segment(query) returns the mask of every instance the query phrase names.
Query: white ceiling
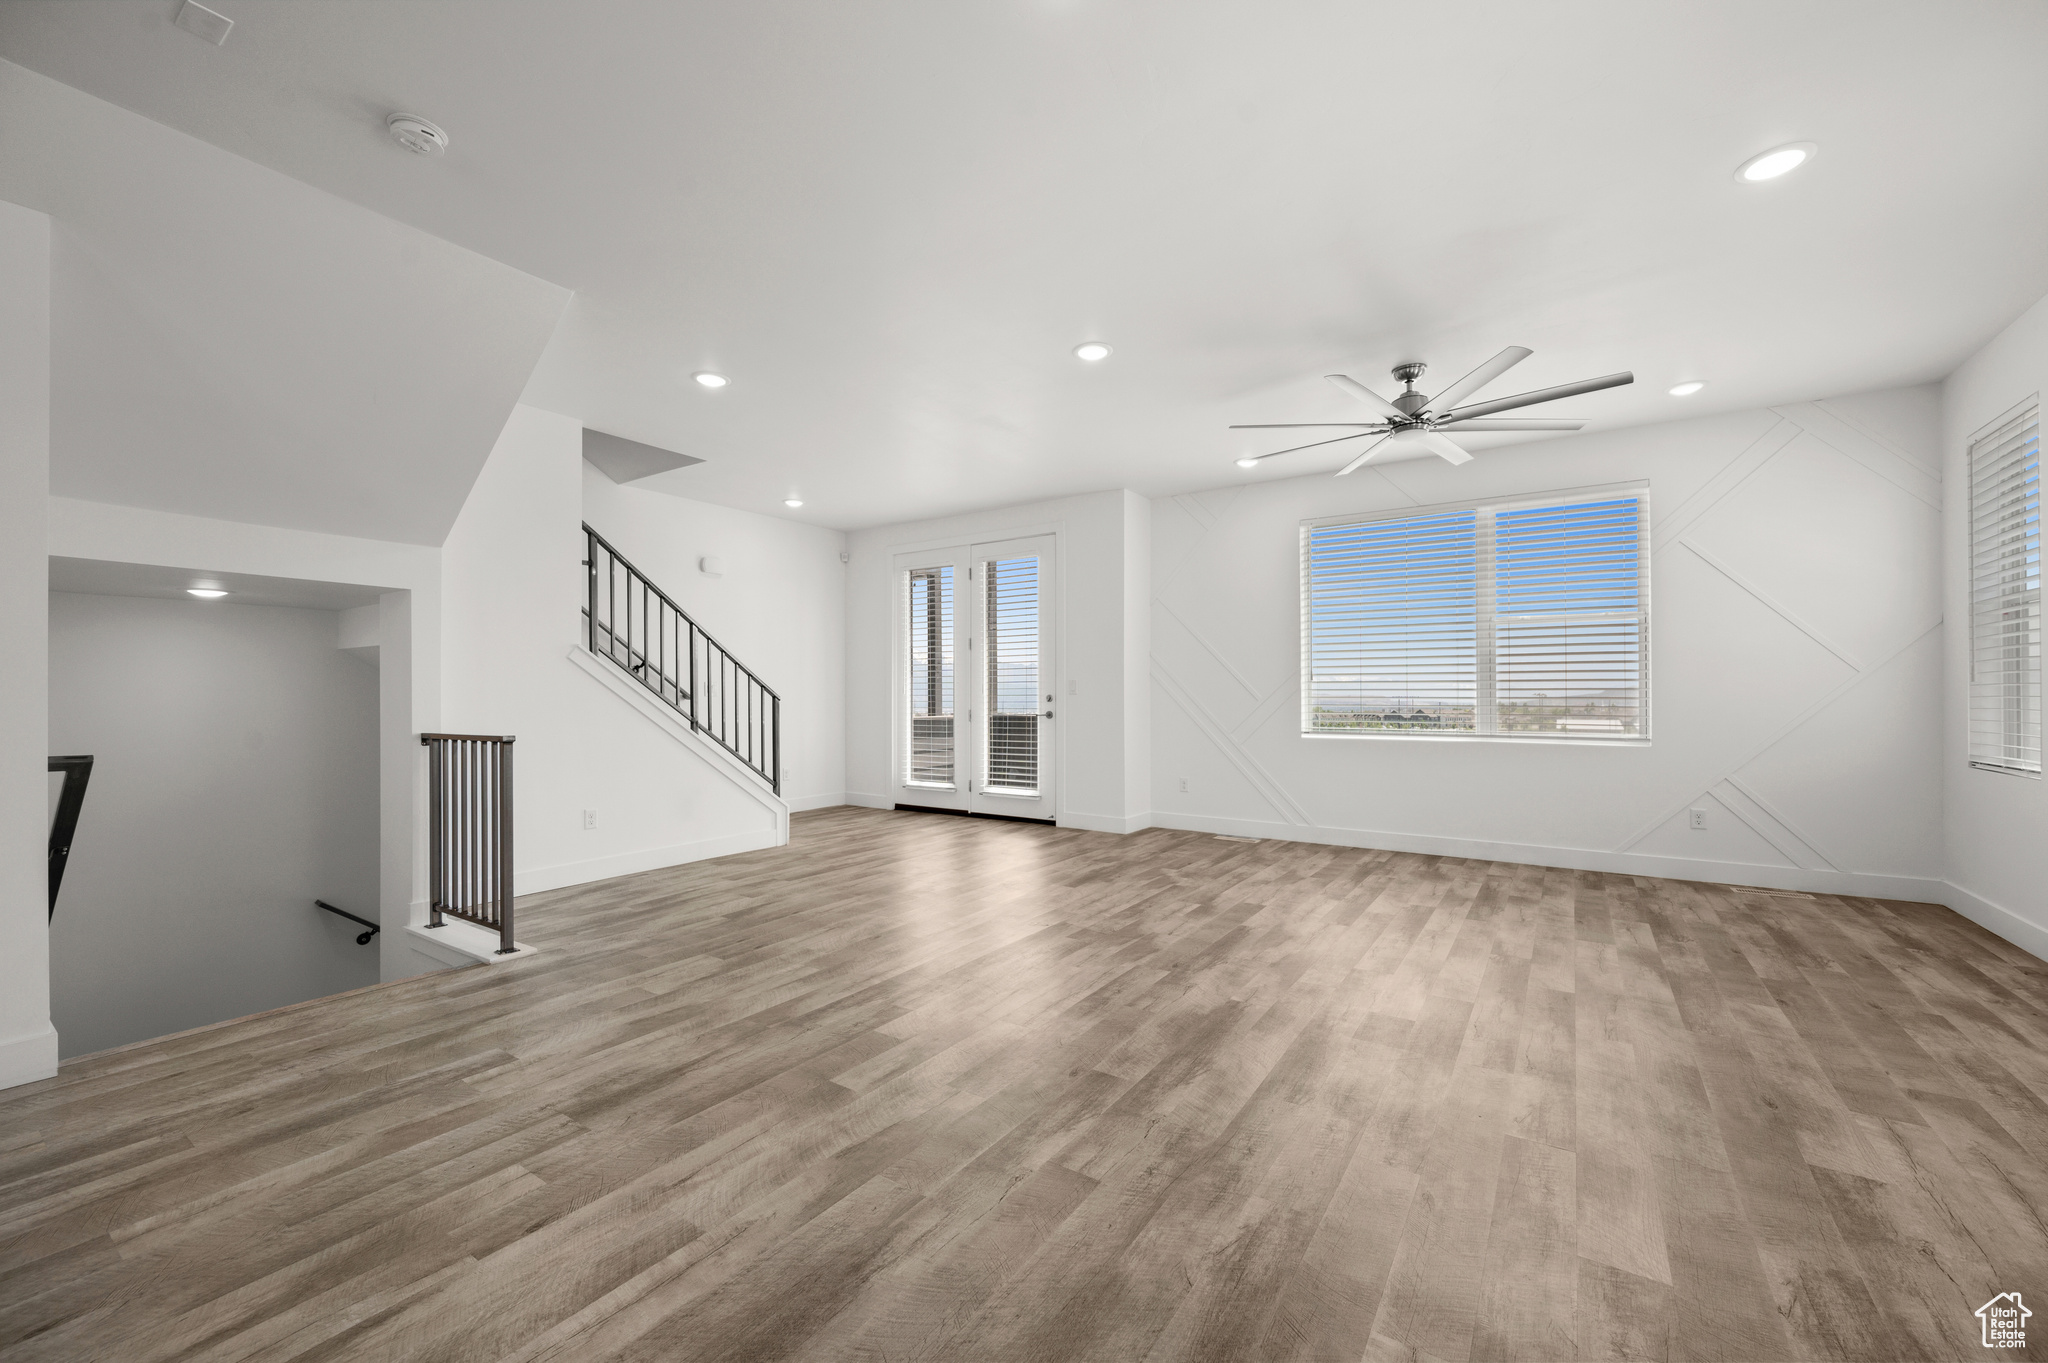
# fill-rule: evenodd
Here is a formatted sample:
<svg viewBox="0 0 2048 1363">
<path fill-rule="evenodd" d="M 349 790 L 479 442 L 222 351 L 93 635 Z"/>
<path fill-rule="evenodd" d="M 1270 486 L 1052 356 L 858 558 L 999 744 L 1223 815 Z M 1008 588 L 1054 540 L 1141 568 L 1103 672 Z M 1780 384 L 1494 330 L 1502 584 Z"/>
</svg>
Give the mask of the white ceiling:
<svg viewBox="0 0 2048 1363">
<path fill-rule="evenodd" d="M 0 197 L 52 215 L 52 489 L 62 496 L 417 544 L 442 542 L 568 300 L 567 291 L 13 65 L 0 62 Z"/>
<path fill-rule="evenodd" d="M 709 462 L 653 480 L 685 495 L 847 528 L 1120 484 L 1153 495 L 1338 466 L 1343 456 L 1313 451 L 1241 474 L 1230 421 L 1356 419 L 1359 409 L 1319 379 L 1339 368 L 1380 386 L 1395 361 L 1422 358 L 1440 385 L 1509 343 L 1538 352 L 1489 396 L 1633 367 L 1638 385 L 1559 405 L 1604 427 L 1937 378 L 2048 289 L 2048 7 L 2037 3 L 1547 3 L 1181 3 L 1050 0 L 684 4 L 669 0 L 357 0 L 347 5 L 208 0 L 237 23 L 220 49 L 171 26 L 177 0 L 16 0 L 0 9 L 0 55 L 577 294 L 526 389 L 528 401 Z M 1750 154 L 1792 139 L 1821 145 L 1813 164 L 1769 186 L 1738 186 L 1731 171 Z M 398 107 L 440 122 L 453 144 L 440 161 L 398 152 L 380 125 Z M 1096 336 L 1118 347 L 1104 365 L 1083 367 L 1068 351 Z M 1712 386 L 1682 403 L 1663 390 L 1695 376 Z M 733 376 L 717 394 L 689 381 L 703 367 Z"/>
</svg>

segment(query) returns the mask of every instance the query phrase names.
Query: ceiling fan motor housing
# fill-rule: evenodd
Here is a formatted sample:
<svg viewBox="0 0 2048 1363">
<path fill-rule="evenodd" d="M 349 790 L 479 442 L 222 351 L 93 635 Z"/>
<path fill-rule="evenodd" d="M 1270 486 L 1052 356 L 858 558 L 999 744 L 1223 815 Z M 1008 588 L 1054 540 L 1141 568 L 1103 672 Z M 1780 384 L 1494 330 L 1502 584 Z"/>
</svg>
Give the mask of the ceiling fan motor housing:
<svg viewBox="0 0 2048 1363">
<path fill-rule="evenodd" d="M 1395 378 L 1405 386 L 1406 390 L 1393 399 L 1392 404 L 1408 416 L 1412 416 L 1425 407 L 1428 399 L 1425 395 L 1414 391 L 1413 384 L 1426 370 L 1426 364 L 1421 362 L 1405 362 L 1394 367 L 1392 372 Z"/>
</svg>

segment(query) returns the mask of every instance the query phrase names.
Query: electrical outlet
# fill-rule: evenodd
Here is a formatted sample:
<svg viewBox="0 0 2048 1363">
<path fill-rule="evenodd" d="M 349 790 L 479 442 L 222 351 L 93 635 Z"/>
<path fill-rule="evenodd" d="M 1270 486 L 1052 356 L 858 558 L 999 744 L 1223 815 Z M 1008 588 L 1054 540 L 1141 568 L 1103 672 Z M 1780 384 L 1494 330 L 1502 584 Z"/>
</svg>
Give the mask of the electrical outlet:
<svg viewBox="0 0 2048 1363">
<path fill-rule="evenodd" d="M 1069 679 L 1068 695 L 1073 696 L 1078 694 L 1078 680 Z"/>
<path fill-rule="evenodd" d="M 1187 793 L 1189 790 L 1189 782 L 1187 778 L 1183 777 L 1179 779 L 1179 789 L 1181 793 Z"/>
<path fill-rule="evenodd" d="M 1692 830 L 1704 830 L 1707 826 L 1707 811 L 1703 808 L 1691 808 L 1689 812 L 1689 825 Z"/>
<path fill-rule="evenodd" d="M 598 811 L 586 808 L 583 812 L 583 829 L 592 831 L 598 827 Z"/>
</svg>

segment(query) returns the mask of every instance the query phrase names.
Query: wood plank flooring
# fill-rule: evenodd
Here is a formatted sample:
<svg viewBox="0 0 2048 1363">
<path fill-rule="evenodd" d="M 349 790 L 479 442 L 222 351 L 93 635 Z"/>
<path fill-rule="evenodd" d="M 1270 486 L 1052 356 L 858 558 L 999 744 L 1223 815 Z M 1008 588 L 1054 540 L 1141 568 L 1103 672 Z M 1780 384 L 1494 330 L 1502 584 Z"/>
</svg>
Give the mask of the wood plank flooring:
<svg viewBox="0 0 2048 1363">
<path fill-rule="evenodd" d="M 797 817 L 794 845 L 525 899 L 518 911 L 537 958 L 419 978 L 67 1064 L 59 1078 L 0 1095 L 0 1354 L 11 1360 L 1033 1360 L 1948 1359 L 1980 1356 L 1975 1308 L 2006 1290 L 2048 1312 L 2048 1013 L 2043 964 L 1944 909 L 1155 830 L 1130 836 L 839 808 Z"/>
</svg>

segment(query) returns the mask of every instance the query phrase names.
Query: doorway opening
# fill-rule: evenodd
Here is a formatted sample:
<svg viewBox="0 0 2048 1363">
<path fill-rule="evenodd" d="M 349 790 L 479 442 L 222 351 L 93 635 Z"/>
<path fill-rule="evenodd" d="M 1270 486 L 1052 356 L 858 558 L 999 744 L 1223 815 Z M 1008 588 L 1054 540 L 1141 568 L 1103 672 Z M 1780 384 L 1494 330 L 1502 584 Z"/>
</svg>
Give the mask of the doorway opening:
<svg viewBox="0 0 2048 1363">
<path fill-rule="evenodd" d="M 1055 822 L 1057 774 L 1052 729 L 1056 716 L 1054 536 L 1040 536 L 945 547 L 897 556 L 895 800 L 896 807 L 1048 823 Z"/>
</svg>

